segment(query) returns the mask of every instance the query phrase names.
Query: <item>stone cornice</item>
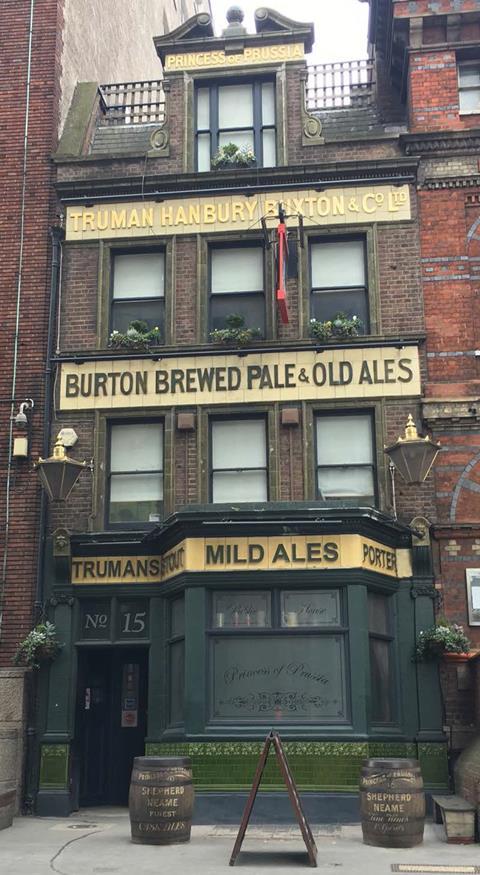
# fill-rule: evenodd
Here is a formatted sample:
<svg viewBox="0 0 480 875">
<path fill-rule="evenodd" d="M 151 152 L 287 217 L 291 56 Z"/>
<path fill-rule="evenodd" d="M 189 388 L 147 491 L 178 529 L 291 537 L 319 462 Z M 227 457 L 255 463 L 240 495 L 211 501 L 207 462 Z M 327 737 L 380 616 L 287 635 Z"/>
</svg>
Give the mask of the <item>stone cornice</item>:
<svg viewBox="0 0 480 875">
<path fill-rule="evenodd" d="M 436 157 L 449 156 L 453 153 L 477 153 L 480 149 L 480 128 L 467 131 L 453 132 L 412 133 L 400 135 L 400 144 L 408 156 L 432 156 Z"/>
<path fill-rule="evenodd" d="M 125 175 L 125 160 L 119 157 L 119 176 L 115 175 L 116 160 L 108 158 L 110 177 L 63 180 L 55 184 L 59 197 L 66 201 L 73 199 L 77 202 L 98 197 L 115 200 L 124 197 L 154 198 L 164 196 L 181 196 L 238 192 L 246 194 L 269 189 L 273 191 L 279 189 L 310 187 L 321 189 L 340 185 L 378 183 L 402 184 L 415 181 L 418 162 L 413 158 L 399 158 L 382 161 L 349 162 L 334 164 L 314 164 L 252 170 L 244 169 L 227 172 L 207 174 L 167 174 L 153 173 L 145 177 Z M 94 162 L 83 159 L 75 162 L 67 161 L 62 163 L 89 166 Z"/>
<path fill-rule="evenodd" d="M 424 190 L 459 189 L 475 188 L 480 187 L 480 173 L 473 176 L 426 177 L 418 183 L 418 188 Z"/>
</svg>

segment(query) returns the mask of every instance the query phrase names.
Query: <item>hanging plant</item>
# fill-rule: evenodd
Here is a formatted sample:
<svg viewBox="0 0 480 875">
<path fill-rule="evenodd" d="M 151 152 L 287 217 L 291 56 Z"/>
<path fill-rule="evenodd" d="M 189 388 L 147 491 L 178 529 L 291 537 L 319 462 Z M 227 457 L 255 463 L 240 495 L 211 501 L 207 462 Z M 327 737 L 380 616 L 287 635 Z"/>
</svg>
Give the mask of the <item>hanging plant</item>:
<svg viewBox="0 0 480 875">
<path fill-rule="evenodd" d="M 25 638 L 19 645 L 13 659 L 14 664 L 27 666 L 35 669 L 39 669 L 42 663 L 55 659 L 63 648 L 58 639 L 55 625 L 47 621 L 37 625 Z"/>
<path fill-rule="evenodd" d="M 363 322 L 355 315 L 349 318 L 344 312 L 338 312 L 329 320 L 323 321 L 312 318 L 309 325 L 310 329 L 310 335 L 317 340 L 327 340 L 337 338 L 356 337 L 363 331 Z"/>
<path fill-rule="evenodd" d="M 462 626 L 450 623 L 444 619 L 439 619 L 438 624 L 420 632 L 416 640 L 415 653 L 415 660 L 419 662 L 424 661 L 440 661 L 444 655 L 453 653 L 455 654 L 468 652 L 471 648 L 471 644 L 468 638 L 465 634 Z"/>
<path fill-rule="evenodd" d="M 226 327 L 222 329 L 215 329 L 210 332 L 209 336 L 212 341 L 227 345 L 238 346 L 243 346 L 248 345 L 253 338 L 262 336 L 260 328 L 249 328 L 245 327 L 245 318 L 240 314 L 231 314 L 225 318 Z"/>
<path fill-rule="evenodd" d="M 147 323 L 141 320 L 134 320 L 129 325 L 126 332 L 122 333 L 115 329 L 111 334 L 109 340 L 109 347 L 116 349 L 122 348 L 131 349 L 146 349 L 151 346 L 158 345 L 161 339 L 161 331 L 157 325 L 153 329 L 149 329 Z"/>
<path fill-rule="evenodd" d="M 212 159 L 211 164 L 212 168 L 219 169 L 230 167 L 248 167 L 256 164 L 256 157 L 252 149 L 248 147 L 240 147 L 231 142 L 220 148 Z"/>
</svg>

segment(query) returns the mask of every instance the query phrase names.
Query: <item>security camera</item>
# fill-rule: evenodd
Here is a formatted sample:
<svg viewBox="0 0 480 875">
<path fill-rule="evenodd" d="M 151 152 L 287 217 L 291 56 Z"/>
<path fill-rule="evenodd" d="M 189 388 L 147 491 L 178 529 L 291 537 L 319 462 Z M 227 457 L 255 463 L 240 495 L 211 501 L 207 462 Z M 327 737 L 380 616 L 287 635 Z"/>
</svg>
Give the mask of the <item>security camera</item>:
<svg viewBox="0 0 480 875">
<path fill-rule="evenodd" d="M 28 424 L 28 422 L 27 417 L 23 411 L 24 410 L 20 410 L 17 414 L 14 419 L 15 425 L 20 428 L 26 428 Z M 23 407 L 23 405 L 20 406 Z"/>
<path fill-rule="evenodd" d="M 17 427 L 22 429 L 27 428 L 28 424 L 28 420 L 24 409 L 33 409 L 34 403 L 32 399 L 29 398 L 20 403 L 19 407 L 19 411 L 13 419 L 14 422 Z"/>
</svg>

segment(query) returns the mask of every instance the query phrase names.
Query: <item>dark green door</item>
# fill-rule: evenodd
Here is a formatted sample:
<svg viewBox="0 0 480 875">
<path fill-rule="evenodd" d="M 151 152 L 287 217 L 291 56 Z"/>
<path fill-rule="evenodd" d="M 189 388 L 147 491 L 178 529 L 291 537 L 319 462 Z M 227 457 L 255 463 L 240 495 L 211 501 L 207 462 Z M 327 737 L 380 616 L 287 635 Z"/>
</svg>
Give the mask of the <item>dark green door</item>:
<svg viewBox="0 0 480 875">
<path fill-rule="evenodd" d="M 83 649 L 79 655 L 79 675 L 77 709 L 77 746 L 80 805 L 95 805 L 99 804 L 126 805 L 131 771 L 134 757 L 143 755 L 147 721 L 147 690 L 148 650 L 139 648 Z"/>
</svg>

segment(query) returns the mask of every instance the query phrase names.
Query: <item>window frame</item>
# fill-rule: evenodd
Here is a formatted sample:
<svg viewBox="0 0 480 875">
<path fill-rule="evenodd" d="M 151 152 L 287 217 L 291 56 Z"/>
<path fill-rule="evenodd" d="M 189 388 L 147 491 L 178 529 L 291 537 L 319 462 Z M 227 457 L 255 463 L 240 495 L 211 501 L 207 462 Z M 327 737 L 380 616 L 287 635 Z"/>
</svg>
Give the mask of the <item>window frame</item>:
<svg viewBox="0 0 480 875">
<path fill-rule="evenodd" d="M 217 469 L 223 471 L 265 471 L 265 479 L 267 496 L 265 502 L 271 501 L 270 471 L 269 460 L 269 418 L 264 412 L 256 413 L 235 415 L 235 413 L 228 415 L 223 414 L 210 413 L 208 417 L 208 504 L 223 504 L 231 502 L 213 502 L 213 479 L 214 475 L 213 462 L 213 423 L 221 421 L 263 421 L 265 429 L 265 468 L 244 468 Z M 232 499 L 233 502 L 245 503 L 249 502 L 238 502 L 238 499 Z"/>
<path fill-rule="evenodd" d="M 379 508 L 379 486 L 378 481 L 379 473 L 377 459 L 377 438 L 375 409 L 371 407 L 341 407 L 343 408 L 315 409 L 313 415 L 314 474 L 314 491 L 316 500 L 337 507 L 351 507 L 364 506 L 357 503 L 354 497 L 342 500 L 343 499 L 322 498 L 318 485 L 318 472 L 320 467 L 329 468 L 371 468 L 373 484 L 373 508 Z M 319 457 L 319 452 L 316 422 L 318 418 L 337 418 L 347 416 L 368 416 L 370 421 L 370 430 L 372 445 L 372 465 L 362 464 L 328 465 L 321 466 L 318 461 Z"/>
<path fill-rule="evenodd" d="M 142 531 L 151 529 L 157 525 L 165 518 L 165 462 L 166 456 L 165 439 L 166 425 L 164 417 L 153 417 L 141 418 L 137 416 L 130 418 L 109 418 L 106 424 L 105 480 L 104 525 L 105 530 L 113 531 L 117 530 Z M 111 483 L 112 475 L 111 468 L 112 428 L 116 426 L 146 425 L 149 424 L 157 424 L 162 426 L 163 450 L 163 466 L 161 471 L 163 492 L 162 507 L 159 521 L 127 522 L 119 523 L 110 521 L 111 493 Z M 150 470 L 136 472 L 122 472 L 124 473 L 158 473 Z M 121 475 L 121 472 L 114 472 Z"/>
<path fill-rule="evenodd" d="M 279 151 L 278 136 L 279 120 L 277 106 L 277 84 L 275 75 L 264 74 L 257 77 L 244 77 L 209 79 L 197 78 L 194 83 L 193 102 L 194 160 L 194 168 L 196 172 L 212 172 L 211 162 L 218 150 L 219 136 L 222 131 L 219 126 L 218 107 L 219 107 L 218 88 L 239 85 L 249 85 L 252 89 L 252 106 L 253 112 L 252 127 L 235 129 L 239 132 L 253 131 L 253 147 L 256 158 L 255 168 L 263 168 L 263 130 L 273 130 L 275 134 L 275 162 L 271 167 L 277 167 L 279 163 Z M 262 85 L 267 83 L 273 85 L 275 121 L 273 125 L 264 125 L 262 119 Z M 198 128 L 198 91 L 203 88 L 209 88 L 209 128 Z M 200 134 L 210 134 L 210 169 L 203 171 L 198 170 L 198 139 Z"/>
<path fill-rule="evenodd" d="M 375 727 L 389 727 L 396 726 L 398 722 L 398 715 L 397 670 L 396 666 L 397 650 L 395 628 L 395 610 L 394 593 L 371 589 L 367 590 L 367 622 L 369 657 L 370 673 L 370 693 L 371 699 L 369 724 Z M 375 694 L 375 689 L 373 681 L 371 649 L 373 640 L 378 640 L 388 644 L 389 650 L 388 705 L 391 719 L 382 721 L 374 718 Z M 387 632 L 385 633 L 370 630 L 369 607 L 368 603 L 371 596 L 380 596 L 387 599 Z"/>
<path fill-rule="evenodd" d="M 459 116 L 476 115 L 480 115 L 480 59 L 464 59 L 462 60 L 457 60 L 457 73 Z M 473 110 L 471 109 L 466 109 L 461 107 L 461 93 L 470 92 L 474 91 L 478 92 L 478 108 Z M 461 85 L 461 71 L 466 68 L 473 68 L 479 73 L 479 85 Z"/>
<path fill-rule="evenodd" d="M 263 300 L 263 327 L 262 335 L 257 340 L 263 340 L 268 336 L 266 291 L 267 281 L 267 275 L 265 253 L 265 249 L 260 239 L 256 238 L 255 240 L 227 241 L 223 241 L 216 243 L 212 240 L 208 241 L 207 260 L 208 258 L 207 273 L 207 301 L 208 305 L 207 324 L 208 337 L 213 329 L 212 314 L 213 307 L 212 306 L 213 300 L 218 297 L 224 300 L 238 297 L 247 298 L 258 297 L 262 296 Z M 262 273 L 263 289 L 260 291 L 250 292 L 214 293 L 212 289 L 212 255 L 215 250 L 233 250 L 235 249 L 258 249 L 262 254 Z M 253 325 L 252 326 L 246 325 L 246 327 L 258 327 Z"/>
<path fill-rule="evenodd" d="M 313 312 L 313 302 L 315 294 L 320 295 L 324 292 L 343 294 L 349 292 L 362 294 L 367 313 L 367 319 L 360 336 L 371 334 L 371 324 L 369 286 L 369 268 L 367 246 L 367 240 L 365 234 L 352 232 L 348 234 L 343 234 L 310 238 L 308 246 L 309 308 L 310 318 L 315 318 Z M 313 282 L 313 269 L 312 246 L 349 242 L 361 242 L 363 246 L 363 257 L 365 281 L 365 286 L 337 286 L 333 285 L 314 287 Z M 340 302 L 335 312 L 343 312 L 345 309 Z"/>
<path fill-rule="evenodd" d="M 167 261 L 166 248 L 161 246 L 149 247 L 143 247 L 116 248 L 111 250 L 110 256 L 111 262 L 109 289 L 108 328 L 109 337 L 114 328 L 114 312 L 116 301 L 114 297 L 115 269 L 115 262 L 116 258 L 127 255 L 132 256 L 150 254 L 162 254 L 164 261 L 164 271 L 163 292 L 163 296 L 136 296 L 117 299 L 117 302 L 132 304 L 140 302 L 160 302 L 161 312 L 160 310 L 161 335 L 160 342 L 163 346 L 166 341 L 165 337 L 166 333 L 166 297 L 167 275 Z"/>
<path fill-rule="evenodd" d="M 344 668 L 345 700 L 345 715 L 341 720 L 329 719 L 320 723 L 318 717 L 306 718 L 282 719 L 282 725 L 290 729 L 301 724 L 308 727 L 321 726 L 328 729 L 336 725 L 342 730 L 351 728 L 353 719 L 352 684 L 352 673 L 351 668 L 352 656 L 350 636 L 352 631 L 349 620 L 349 600 L 348 587 L 338 578 L 324 586 L 312 583 L 306 583 L 301 586 L 301 592 L 322 592 L 326 590 L 337 590 L 339 595 L 340 614 L 341 622 L 335 626 L 300 626 L 282 625 L 282 593 L 296 591 L 297 587 L 293 581 L 286 581 L 279 585 L 260 584 L 260 589 L 248 585 L 228 587 L 228 581 L 219 582 L 214 586 L 209 586 L 207 590 L 207 619 L 205 628 L 207 652 L 207 690 L 206 729 L 210 726 L 215 727 L 237 725 L 241 727 L 271 725 L 272 716 L 256 720 L 251 717 L 215 717 L 213 713 L 214 709 L 214 660 L 213 649 L 217 638 L 245 639 L 260 638 L 299 638 L 338 637 L 342 638 Z M 263 627 L 244 626 L 244 627 L 215 626 L 213 622 L 214 614 L 214 594 L 228 590 L 229 595 L 259 592 L 268 592 L 270 600 L 270 625 Z"/>
</svg>

